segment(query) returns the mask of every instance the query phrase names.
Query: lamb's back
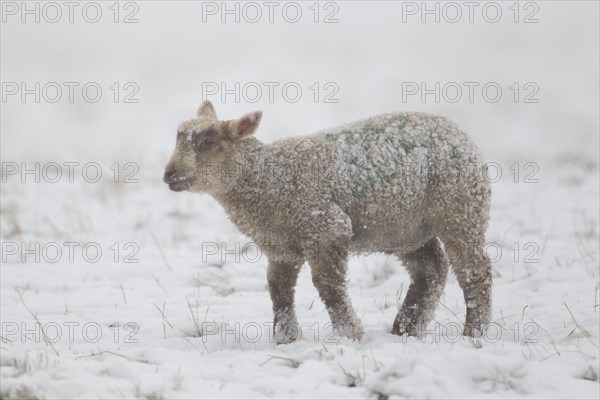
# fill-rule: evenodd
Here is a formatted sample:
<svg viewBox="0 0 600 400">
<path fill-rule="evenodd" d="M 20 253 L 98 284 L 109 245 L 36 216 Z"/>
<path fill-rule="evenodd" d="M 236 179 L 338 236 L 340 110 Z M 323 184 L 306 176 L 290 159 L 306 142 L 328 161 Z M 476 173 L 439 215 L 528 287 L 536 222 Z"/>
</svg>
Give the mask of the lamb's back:
<svg viewBox="0 0 600 400">
<path fill-rule="evenodd" d="M 298 213 L 311 213 L 331 203 L 336 204 L 350 217 L 357 246 L 362 250 L 367 250 L 371 242 L 381 246 L 383 241 L 390 240 L 389 247 L 398 246 L 394 239 L 400 236 L 413 237 L 419 241 L 428 236 L 427 213 L 438 195 L 435 191 L 441 176 L 460 175 L 464 160 L 479 160 L 478 151 L 465 133 L 445 117 L 422 113 L 400 112 L 379 115 L 308 135 L 279 141 L 271 145 L 273 157 L 281 163 L 293 166 L 287 169 L 285 184 L 281 185 L 282 195 Z"/>
</svg>

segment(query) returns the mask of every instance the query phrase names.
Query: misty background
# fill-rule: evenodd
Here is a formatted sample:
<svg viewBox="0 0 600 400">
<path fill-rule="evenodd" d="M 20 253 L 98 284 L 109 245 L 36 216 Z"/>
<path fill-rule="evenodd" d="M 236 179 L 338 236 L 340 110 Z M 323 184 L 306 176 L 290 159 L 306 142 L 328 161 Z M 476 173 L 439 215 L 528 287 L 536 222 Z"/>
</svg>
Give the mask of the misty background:
<svg viewBox="0 0 600 400">
<path fill-rule="evenodd" d="M 82 19 L 82 6 L 74 9 L 74 22 L 69 24 L 66 6 L 58 23 L 35 22 L 32 14 L 21 24 L 21 14 L 3 16 L 1 32 L 1 82 L 26 83 L 28 89 L 35 84 L 77 82 L 73 104 L 68 101 L 66 85 L 58 103 L 35 102 L 31 94 L 21 103 L 20 93 L 2 98 L 2 161 L 134 161 L 158 180 L 174 144 L 174 136 L 178 123 L 193 116 L 203 97 L 203 84 L 224 82 L 227 88 L 256 81 L 264 90 L 256 104 L 228 95 L 224 104 L 219 94 L 210 97 L 221 119 L 237 118 L 243 113 L 259 109 L 265 113 L 257 136 L 267 142 L 289 136 L 309 133 L 384 112 L 413 110 L 444 114 L 454 120 L 472 136 L 490 162 L 532 161 L 543 164 L 570 163 L 598 165 L 599 56 L 598 3 L 591 1 L 535 1 L 536 9 L 520 4 L 519 23 L 514 22 L 513 2 L 501 2 L 502 17 L 495 23 L 485 22 L 481 5 L 473 10 L 474 23 L 469 22 L 467 7 L 461 6 L 462 17 L 455 24 L 446 21 L 455 17 L 455 11 L 438 2 L 440 22 L 430 13 L 422 23 L 421 2 L 375 2 L 351 1 L 319 4 L 319 23 L 315 23 L 314 3 L 299 2 L 303 15 L 297 23 L 285 22 L 282 4 L 274 9 L 272 24 L 268 20 L 268 8 L 257 2 L 263 15 L 256 24 L 243 20 L 254 18 L 254 10 L 238 2 L 240 22 L 236 24 L 234 15 L 225 15 L 226 23 L 221 23 L 221 3 L 151 1 L 136 3 L 135 9 L 120 2 L 119 23 L 115 23 L 111 2 L 100 2 L 103 17 L 95 24 Z M 435 83 L 457 82 L 463 89 L 462 97 L 454 103 L 428 95 L 423 103 L 420 93 L 403 97 L 403 87 L 408 81 L 434 88 Z M 88 82 L 97 82 L 104 91 L 98 103 L 89 103 L 82 99 L 81 87 Z M 295 104 L 283 99 L 281 87 L 290 81 L 299 84 L 304 93 Z M 491 104 L 482 97 L 482 86 L 489 82 L 497 83 L 503 91 L 500 101 Z M 125 83 L 134 82 L 140 90 L 133 96 L 139 103 L 123 103 Z M 337 85 L 336 103 L 323 103 L 328 81 Z M 273 102 L 269 102 L 267 88 L 262 82 L 278 82 Z M 539 90 L 532 96 L 538 103 L 523 103 L 524 97 L 534 89 L 524 84 L 533 82 Z M 473 103 L 463 82 L 478 82 Z M 110 86 L 117 81 L 120 86 L 119 102 L 115 103 Z M 321 91 L 318 103 L 309 87 L 318 81 Z M 518 82 L 521 98 L 516 103 L 510 86 Z M 138 23 L 122 23 L 129 13 Z M 322 23 L 327 15 L 338 23 Z M 528 16 L 538 23 L 523 23 Z M 48 18 L 53 18 L 54 10 L 47 9 Z"/>
</svg>

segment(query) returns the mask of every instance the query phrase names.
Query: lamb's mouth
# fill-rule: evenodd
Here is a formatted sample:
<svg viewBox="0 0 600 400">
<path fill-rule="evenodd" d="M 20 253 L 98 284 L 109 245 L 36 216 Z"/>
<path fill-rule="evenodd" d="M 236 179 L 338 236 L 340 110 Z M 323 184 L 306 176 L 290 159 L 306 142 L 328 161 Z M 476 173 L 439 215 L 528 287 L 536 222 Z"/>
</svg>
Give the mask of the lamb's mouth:
<svg viewBox="0 0 600 400">
<path fill-rule="evenodd" d="M 180 178 L 174 182 L 170 182 L 169 185 L 170 190 L 175 191 L 177 192 L 182 191 L 189 189 L 192 183 L 192 179 L 190 178 Z"/>
</svg>

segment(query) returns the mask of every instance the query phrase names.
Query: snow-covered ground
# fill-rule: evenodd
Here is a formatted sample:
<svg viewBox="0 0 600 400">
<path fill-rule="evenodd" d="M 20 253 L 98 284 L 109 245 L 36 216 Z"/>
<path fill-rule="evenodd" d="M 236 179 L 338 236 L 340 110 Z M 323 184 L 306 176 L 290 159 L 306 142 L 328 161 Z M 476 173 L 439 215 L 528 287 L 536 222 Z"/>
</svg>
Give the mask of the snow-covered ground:
<svg viewBox="0 0 600 400">
<path fill-rule="evenodd" d="M 76 18 L 74 23 L 22 22 L 9 14 L 1 25 L 1 82 L 96 82 L 103 88 L 103 99 L 90 104 L 76 92 L 74 102 L 47 100 L 49 92 L 37 104 L 31 95 L 21 102 L 19 94 L 1 100 L 2 165 L 0 240 L 3 244 L 0 270 L 0 397 L 11 398 L 599 398 L 598 2 L 528 2 L 537 6 L 538 24 L 514 23 L 513 2 L 500 2 L 504 17 L 497 24 L 487 22 L 475 13 L 475 23 L 421 20 L 400 2 L 333 2 L 319 5 L 320 19 L 334 11 L 339 23 L 314 23 L 313 2 L 299 3 L 304 17 L 295 25 L 277 17 L 274 23 L 221 22 L 219 15 L 202 20 L 202 4 L 193 2 L 139 2 L 136 24 L 113 23 L 112 2 L 100 2 L 104 18 L 95 25 Z M 493 324 L 483 338 L 473 341 L 457 334 L 464 320 L 464 303 L 456 279 L 450 273 L 442 303 L 427 333 L 417 339 L 390 335 L 392 321 L 407 290 L 410 277 L 396 258 L 377 254 L 350 259 L 349 293 L 367 332 L 361 343 L 332 337 L 327 315 L 304 266 L 296 289 L 302 340 L 288 345 L 275 345 L 271 336 L 271 304 L 266 285 L 266 261 L 246 237 L 240 235 L 216 202 L 206 196 L 172 192 L 160 180 L 180 121 L 193 115 L 202 98 L 203 83 L 296 82 L 305 93 L 296 104 L 277 93 L 273 102 L 265 96 L 255 103 L 249 101 L 250 91 L 238 101 L 209 97 L 224 120 L 261 108 L 265 115 L 257 136 L 268 142 L 392 110 L 420 110 L 448 115 L 470 133 L 502 175 L 494 185 L 488 251 L 495 262 Z M 464 89 L 463 99 L 447 102 L 452 91 L 438 101 L 401 91 L 424 82 L 457 83 Z M 478 94 L 472 103 L 466 99 L 465 82 L 496 83 L 504 90 L 500 101 L 493 103 Z M 139 88 L 138 103 L 122 103 L 131 81 Z M 332 81 L 338 103 L 323 103 Z M 537 9 L 520 2 L 520 20 Z M 521 101 L 537 87 L 536 104 Z M 40 168 L 39 184 L 34 173 L 22 175 L 23 168 Z M 113 82 L 120 83 L 119 103 L 113 101 Z M 120 19 L 136 9 L 120 4 Z M 317 82 L 321 93 L 316 103 L 310 86 Z M 520 101 L 509 87 L 518 82 Z M 55 180 L 56 164 L 63 172 Z"/>
</svg>

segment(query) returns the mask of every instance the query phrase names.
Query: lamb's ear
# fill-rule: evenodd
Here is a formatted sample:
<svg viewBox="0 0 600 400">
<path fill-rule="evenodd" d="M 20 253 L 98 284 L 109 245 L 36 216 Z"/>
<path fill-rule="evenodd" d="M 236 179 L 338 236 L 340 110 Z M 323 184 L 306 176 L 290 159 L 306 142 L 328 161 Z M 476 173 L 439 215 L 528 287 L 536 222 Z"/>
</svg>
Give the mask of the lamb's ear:
<svg viewBox="0 0 600 400">
<path fill-rule="evenodd" d="M 244 138 L 253 134 L 259 125 L 262 117 L 262 111 L 258 111 L 250 113 L 244 115 L 238 120 L 234 126 L 234 135 L 240 138 Z"/>
<path fill-rule="evenodd" d="M 217 120 L 216 112 L 215 111 L 211 102 L 209 101 L 204 101 L 200 106 L 198 109 L 197 113 L 198 117 L 205 117 Z"/>
</svg>

